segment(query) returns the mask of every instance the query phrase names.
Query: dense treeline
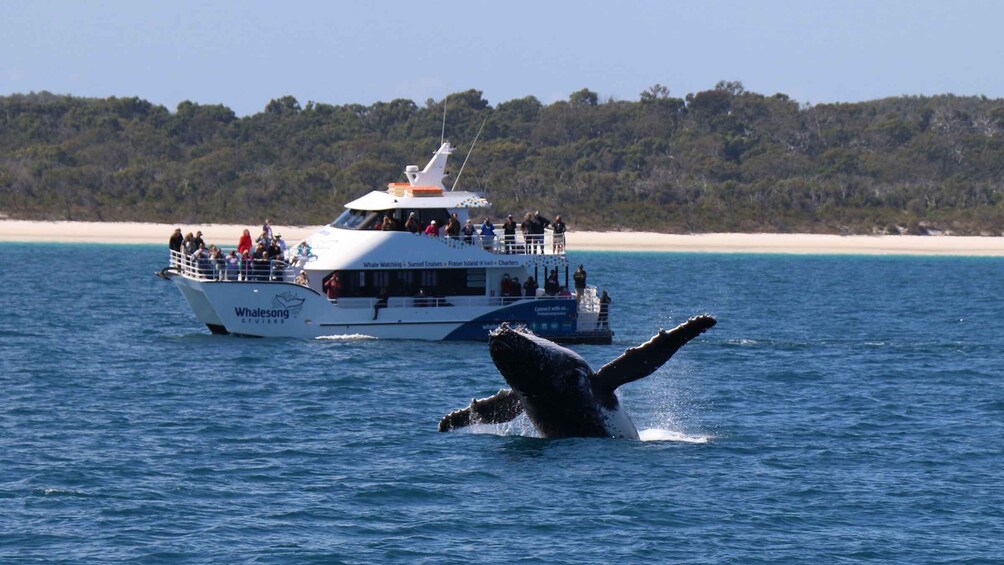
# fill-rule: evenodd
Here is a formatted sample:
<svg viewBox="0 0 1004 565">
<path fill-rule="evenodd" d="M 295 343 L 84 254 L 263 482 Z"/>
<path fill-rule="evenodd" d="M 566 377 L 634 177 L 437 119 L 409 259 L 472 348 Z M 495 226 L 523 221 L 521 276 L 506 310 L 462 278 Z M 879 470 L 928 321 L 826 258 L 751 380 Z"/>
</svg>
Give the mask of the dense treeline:
<svg viewBox="0 0 1004 565">
<path fill-rule="evenodd" d="M 562 213 L 574 229 L 624 229 L 675 232 L 744 231 L 860 233 L 940 232 L 1001 235 L 1004 206 L 1004 100 L 953 96 L 889 98 L 870 102 L 803 107 L 783 94 L 769 96 L 748 92 L 737 82 L 721 82 L 713 89 L 677 98 L 659 84 L 642 93 L 638 101 L 603 101 L 587 88 L 572 94 L 568 100 L 544 105 L 532 96 L 491 106 L 476 89 L 448 96 L 446 135 L 459 148 L 450 165 L 455 174 L 483 122 L 484 128 L 458 186 L 487 193 L 498 214 L 538 209 L 548 215 Z M 227 106 L 180 103 L 175 112 L 136 98 L 87 99 L 43 93 L 0 97 L 0 215 L 12 218 L 122 221 L 258 223 L 265 215 L 284 225 L 329 222 L 348 200 L 402 178 L 404 164 L 424 165 L 439 143 L 444 101 L 427 101 L 423 107 L 404 99 L 365 105 L 301 104 L 291 96 L 270 101 L 263 112 L 239 119 Z"/>
</svg>

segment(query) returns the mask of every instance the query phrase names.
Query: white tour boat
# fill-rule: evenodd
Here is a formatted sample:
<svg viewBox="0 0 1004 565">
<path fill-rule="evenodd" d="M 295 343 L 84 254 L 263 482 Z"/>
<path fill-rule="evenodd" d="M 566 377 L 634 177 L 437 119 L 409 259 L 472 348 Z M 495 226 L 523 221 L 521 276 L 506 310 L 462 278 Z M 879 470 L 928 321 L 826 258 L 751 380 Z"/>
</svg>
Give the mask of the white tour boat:
<svg viewBox="0 0 1004 565">
<path fill-rule="evenodd" d="M 284 260 L 228 270 L 224 262 L 198 261 L 171 250 L 170 265 L 159 274 L 175 284 L 190 304 L 197 318 L 214 333 L 250 336 L 315 338 L 325 336 L 364 335 L 384 339 L 459 340 L 487 340 L 489 332 L 504 322 L 526 325 L 541 337 L 568 343 L 610 343 L 612 336 L 594 286 L 587 286 L 580 299 L 564 290 L 574 287 L 565 253 L 564 237 L 546 229 L 544 235 L 525 236 L 519 231 L 507 242 L 501 223 L 495 226 L 496 237 L 482 237 L 480 228 L 490 203 L 479 193 L 445 189 L 446 162 L 453 149 L 448 142 L 443 144 L 422 171 L 412 164 L 405 169 L 407 183 L 391 183 L 386 190 L 376 190 L 345 205 L 346 210 L 331 223 L 309 236 L 303 244 L 287 249 Z M 401 229 L 412 213 L 423 228 L 433 221 L 442 228 L 455 213 L 462 226 L 469 217 L 478 229 L 472 238 L 429 235 Z M 532 296 L 514 295 L 511 280 L 525 281 L 532 276 L 540 287 Z M 545 292 L 545 280 L 552 271 L 557 273 L 563 292 Z M 341 285 L 336 297 L 328 298 L 326 283 L 335 275 Z M 391 230 L 379 229 L 385 217 L 391 218 Z"/>
</svg>

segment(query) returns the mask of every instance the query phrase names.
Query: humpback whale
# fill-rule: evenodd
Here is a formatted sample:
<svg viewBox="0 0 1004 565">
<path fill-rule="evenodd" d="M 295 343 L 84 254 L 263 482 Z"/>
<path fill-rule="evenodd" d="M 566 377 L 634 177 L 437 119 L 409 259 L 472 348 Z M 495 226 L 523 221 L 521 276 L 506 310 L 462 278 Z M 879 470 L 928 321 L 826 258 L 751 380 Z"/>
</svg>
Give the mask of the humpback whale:
<svg viewBox="0 0 1004 565">
<path fill-rule="evenodd" d="M 502 423 L 511 421 L 524 411 L 542 437 L 611 437 L 639 439 L 638 432 L 628 415 L 621 407 L 615 391 L 619 386 L 648 376 L 670 359 L 680 347 L 716 324 L 714 317 L 704 315 L 693 317 L 670 331 L 662 330 L 648 341 L 632 348 L 594 372 L 583 358 L 575 352 L 535 335 L 527 329 L 509 326 L 505 322 L 489 335 L 489 347 L 491 358 L 509 386 L 490 397 L 472 400 L 469 406 L 452 412 L 442 418 L 439 424 L 440 432 L 479 423 Z"/>
</svg>

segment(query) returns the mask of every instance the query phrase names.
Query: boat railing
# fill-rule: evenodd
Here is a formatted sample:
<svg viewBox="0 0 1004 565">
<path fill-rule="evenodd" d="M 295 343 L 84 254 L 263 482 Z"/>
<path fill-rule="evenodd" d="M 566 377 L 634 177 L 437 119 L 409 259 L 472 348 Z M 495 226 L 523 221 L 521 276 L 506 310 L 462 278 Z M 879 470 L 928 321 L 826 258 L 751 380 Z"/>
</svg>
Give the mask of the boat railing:
<svg viewBox="0 0 1004 565">
<path fill-rule="evenodd" d="M 440 239 L 452 247 L 479 245 L 485 250 L 497 254 L 534 255 L 564 255 L 566 246 L 565 234 L 554 234 L 552 230 L 545 230 L 545 234 L 524 234 L 519 232 L 508 235 L 501 233 L 490 236 L 476 234 L 469 236 L 462 235 L 456 236 L 441 236 Z"/>
<path fill-rule="evenodd" d="M 279 260 L 260 261 L 252 260 L 245 260 L 239 257 L 236 265 L 226 262 L 226 256 L 222 253 L 215 258 L 208 255 L 193 257 L 174 250 L 169 250 L 169 265 L 171 269 L 189 278 L 210 281 L 232 281 L 259 282 L 278 281 L 293 282 L 296 273 L 286 262 Z"/>
<path fill-rule="evenodd" d="M 238 255 L 237 265 L 227 264 L 226 255 L 230 251 L 221 249 L 219 254 L 215 257 L 204 255 L 193 257 L 178 251 L 169 250 L 169 266 L 189 278 L 204 280 L 233 281 L 283 281 L 292 282 L 299 269 L 293 269 L 295 265 L 302 268 L 303 262 L 300 257 L 293 260 L 294 266 L 280 260 L 261 261 L 247 260 Z M 528 234 L 518 233 L 509 235 L 499 234 L 492 236 L 483 236 L 476 234 L 472 236 L 442 236 L 437 238 L 449 246 L 457 249 L 479 244 L 484 250 L 497 254 L 565 256 L 565 234 L 555 234 L 550 230 L 546 230 L 544 234 Z"/>
<path fill-rule="evenodd" d="M 583 290 L 583 295 L 579 303 L 578 309 L 580 313 L 599 313 L 600 307 L 600 300 L 597 294 L 597 290 L 595 286 L 588 286 Z"/>
</svg>

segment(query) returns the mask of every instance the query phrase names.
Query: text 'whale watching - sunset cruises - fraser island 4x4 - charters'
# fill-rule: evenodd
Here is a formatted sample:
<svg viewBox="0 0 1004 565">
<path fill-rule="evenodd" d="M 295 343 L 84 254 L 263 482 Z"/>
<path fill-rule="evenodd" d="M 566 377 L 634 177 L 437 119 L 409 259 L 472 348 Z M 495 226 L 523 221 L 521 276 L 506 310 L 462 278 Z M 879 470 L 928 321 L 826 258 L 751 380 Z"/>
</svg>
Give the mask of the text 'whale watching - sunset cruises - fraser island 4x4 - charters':
<svg viewBox="0 0 1004 565">
<path fill-rule="evenodd" d="M 572 289 L 563 233 L 546 230 L 505 230 L 486 221 L 490 204 L 481 193 L 447 190 L 443 183 L 452 146 L 445 141 L 422 171 L 412 164 L 405 168 L 407 182 L 389 184 L 386 190 L 374 191 L 345 205 L 345 212 L 298 244 L 290 246 L 282 257 L 227 262 L 224 257 L 190 256 L 172 249 L 169 264 L 159 275 L 175 283 L 199 319 L 215 334 L 273 337 L 369 336 L 382 339 L 460 340 L 487 341 L 489 333 L 504 322 L 525 326 L 540 336 L 559 342 L 609 344 L 612 338 L 605 305 L 593 285 Z M 538 225 L 548 223 L 537 215 Z"/>
</svg>

